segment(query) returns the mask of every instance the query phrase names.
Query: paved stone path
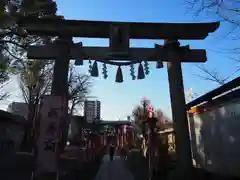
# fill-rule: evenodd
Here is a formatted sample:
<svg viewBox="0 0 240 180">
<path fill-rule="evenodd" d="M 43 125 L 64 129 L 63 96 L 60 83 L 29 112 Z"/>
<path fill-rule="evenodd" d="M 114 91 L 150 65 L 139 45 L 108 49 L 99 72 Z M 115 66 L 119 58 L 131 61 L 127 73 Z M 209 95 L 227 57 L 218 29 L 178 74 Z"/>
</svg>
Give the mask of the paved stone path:
<svg viewBox="0 0 240 180">
<path fill-rule="evenodd" d="M 125 160 L 120 157 L 121 156 L 116 155 L 114 156 L 114 160 L 111 162 L 108 155 L 105 155 L 103 158 L 101 167 L 100 167 L 98 172 L 95 178 L 95 180 L 134 180 L 134 178 L 132 174 L 127 168 L 125 164 Z"/>
</svg>

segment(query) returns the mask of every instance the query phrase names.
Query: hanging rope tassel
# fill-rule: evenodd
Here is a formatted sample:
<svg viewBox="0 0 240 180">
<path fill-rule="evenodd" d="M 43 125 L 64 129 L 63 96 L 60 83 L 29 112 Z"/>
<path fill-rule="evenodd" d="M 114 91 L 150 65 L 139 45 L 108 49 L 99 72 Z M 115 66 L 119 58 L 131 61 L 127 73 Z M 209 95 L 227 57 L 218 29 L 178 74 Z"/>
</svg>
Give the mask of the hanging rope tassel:
<svg viewBox="0 0 240 180">
<path fill-rule="evenodd" d="M 96 77 L 100 76 L 99 75 L 97 62 L 96 60 L 93 64 L 91 72 L 91 76 Z"/>
<path fill-rule="evenodd" d="M 92 68 L 92 63 L 90 59 L 89 61 L 89 70 L 88 71 L 91 76 Z"/>
<path fill-rule="evenodd" d="M 134 65 L 132 63 L 130 66 L 130 75 L 132 76 L 132 80 L 135 80 L 136 78 L 134 70 Z"/>
<path fill-rule="evenodd" d="M 148 75 L 149 73 L 149 65 L 147 61 L 144 61 L 144 67 L 145 75 Z"/>
<path fill-rule="evenodd" d="M 120 65 L 117 70 L 116 77 L 116 82 L 121 83 L 123 82 L 123 77 L 121 67 Z"/>
<path fill-rule="evenodd" d="M 157 61 L 156 66 L 157 70 L 158 69 L 165 67 L 163 66 L 163 62 L 161 61 Z"/>
<path fill-rule="evenodd" d="M 138 69 L 138 79 L 140 79 L 140 80 L 145 78 L 144 70 L 142 65 L 140 62 Z"/>
<path fill-rule="evenodd" d="M 104 79 L 107 79 L 108 75 L 107 74 L 107 67 L 105 63 L 104 63 L 102 67 L 102 71 Z"/>
</svg>

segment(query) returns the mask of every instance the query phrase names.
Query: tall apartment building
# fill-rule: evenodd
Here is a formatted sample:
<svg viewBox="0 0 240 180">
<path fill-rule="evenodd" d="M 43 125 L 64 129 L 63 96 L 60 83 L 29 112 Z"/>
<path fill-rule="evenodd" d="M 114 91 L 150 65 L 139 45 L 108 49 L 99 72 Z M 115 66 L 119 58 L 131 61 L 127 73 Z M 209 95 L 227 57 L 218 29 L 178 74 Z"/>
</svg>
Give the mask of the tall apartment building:
<svg viewBox="0 0 240 180">
<path fill-rule="evenodd" d="M 100 120 L 101 116 L 101 102 L 99 101 L 85 101 L 84 104 L 84 116 L 85 116 L 87 121 L 90 122 L 92 122 L 94 120 Z"/>
</svg>

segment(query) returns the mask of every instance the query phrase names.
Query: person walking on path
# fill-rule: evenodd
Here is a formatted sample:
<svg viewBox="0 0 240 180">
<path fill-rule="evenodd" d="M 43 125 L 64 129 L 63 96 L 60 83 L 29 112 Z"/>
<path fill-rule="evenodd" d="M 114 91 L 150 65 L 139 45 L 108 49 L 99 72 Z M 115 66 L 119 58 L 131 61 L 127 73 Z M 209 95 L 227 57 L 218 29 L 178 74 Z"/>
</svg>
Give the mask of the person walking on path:
<svg viewBox="0 0 240 180">
<path fill-rule="evenodd" d="M 113 161 L 114 159 L 115 147 L 112 143 L 110 146 L 109 153 L 109 157 L 110 161 Z"/>
</svg>

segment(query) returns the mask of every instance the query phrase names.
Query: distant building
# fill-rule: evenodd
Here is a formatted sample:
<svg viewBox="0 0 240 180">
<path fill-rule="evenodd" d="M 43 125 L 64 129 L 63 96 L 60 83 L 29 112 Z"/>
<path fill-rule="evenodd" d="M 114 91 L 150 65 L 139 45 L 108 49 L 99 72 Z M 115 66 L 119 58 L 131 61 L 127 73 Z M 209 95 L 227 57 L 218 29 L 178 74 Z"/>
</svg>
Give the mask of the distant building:
<svg viewBox="0 0 240 180">
<path fill-rule="evenodd" d="M 26 119 L 27 119 L 28 113 L 28 104 L 23 102 L 12 102 L 12 103 L 8 105 L 7 111 L 14 114 L 22 116 Z"/>
<path fill-rule="evenodd" d="M 94 120 L 100 120 L 101 118 L 101 113 L 100 115 L 101 109 L 101 102 L 99 101 L 85 101 L 84 104 L 84 116 L 85 116 L 87 121 L 90 122 L 92 122 Z"/>
</svg>

